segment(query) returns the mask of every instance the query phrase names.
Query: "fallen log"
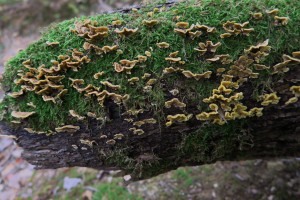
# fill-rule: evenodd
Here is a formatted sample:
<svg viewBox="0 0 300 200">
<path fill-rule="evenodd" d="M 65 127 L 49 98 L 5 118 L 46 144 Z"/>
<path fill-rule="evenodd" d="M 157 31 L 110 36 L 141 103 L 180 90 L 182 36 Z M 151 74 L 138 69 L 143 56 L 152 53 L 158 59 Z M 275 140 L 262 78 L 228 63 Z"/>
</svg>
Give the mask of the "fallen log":
<svg viewBox="0 0 300 200">
<path fill-rule="evenodd" d="M 0 105 L 2 118 L 0 123 L 2 134 L 15 136 L 16 143 L 24 149 L 23 157 L 38 169 L 80 166 L 98 169 L 122 170 L 134 180 L 149 178 L 181 166 L 200 165 L 225 160 L 241 160 L 263 158 L 294 157 L 300 155 L 300 106 L 299 97 L 300 63 L 298 19 L 296 8 L 300 8 L 300 3 L 296 2 L 291 3 L 271 1 L 241 3 L 232 8 L 237 1 L 210 1 L 177 3 L 170 3 L 165 6 L 150 5 L 141 8 L 66 21 L 52 26 L 43 35 L 41 39 L 22 51 L 7 63 L 2 83 L 7 95 Z"/>
</svg>

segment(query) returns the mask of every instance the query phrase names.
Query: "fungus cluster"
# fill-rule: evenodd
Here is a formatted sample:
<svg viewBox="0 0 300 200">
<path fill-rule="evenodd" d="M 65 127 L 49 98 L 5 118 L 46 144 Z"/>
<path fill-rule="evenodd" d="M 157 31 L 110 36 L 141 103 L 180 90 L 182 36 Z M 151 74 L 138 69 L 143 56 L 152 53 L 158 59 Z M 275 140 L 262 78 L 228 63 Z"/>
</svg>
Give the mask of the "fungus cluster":
<svg viewBox="0 0 300 200">
<path fill-rule="evenodd" d="M 83 22 L 79 21 L 75 22 L 75 28 L 70 31 L 76 34 L 80 37 L 82 37 L 86 39 L 87 41 L 100 40 L 108 36 L 109 28 L 106 26 L 98 26 L 97 27 L 98 23 L 97 21 L 93 21 L 88 19 L 89 20 L 84 20 Z"/>
<path fill-rule="evenodd" d="M 172 125 L 173 124 L 177 122 L 186 122 L 191 119 L 193 115 L 191 114 L 186 115 L 184 114 L 178 114 L 174 115 L 168 115 L 167 118 L 168 122 L 167 120 L 166 125 L 167 127 Z"/>
<path fill-rule="evenodd" d="M 103 46 L 102 48 L 96 45 L 86 42 L 85 42 L 83 46 L 84 49 L 87 50 L 91 50 L 95 51 L 96 54 L 100 55 L 104 53 L 104 54 L 114 51 L 116 51 L 119 47 L 118 45 L 108 46 Z"/>
<path fill-rule="evenodd" d="M 250 22 L 245 22 L 241 24 L 242 23 L 237 23 L 234 21 L 227 21 L 227 22 L 223 24 L 223 29 L 227 32 L 220 35 L 221 38 L 231 37 L 233 35 L 244 35 L 249 36 L 250 33 L 254 31 L 254 28 L 245 28 L 249 23 Z"/>
<path fill-rule="evenodd" d="M 165 102 L 165 106 L 166 108 L 170 108 L 174 106 L 174 107 L 178 108 L 182 108 L 186 107 L 186 104 L 182 102 L 177 98 L 174 98 L 170 100 Z"/>
<path fill-rule="evenodd" d="M 206 41 L 206 43 L 202 43 L 202 42 L 199 43 L 199 47 L 198 48 L 194 48 L 194 50 L 200 53 L 200 55 L 202 55 L 210 53 L 215 53 L 217 49 L 217 48 L 221 46 L 221 44 L 222 43 L 218 42 L 215 44 L 212 43 L 212 41 Z"/>
<path fill-rule="evenodd" d="M 119 63 L 115 62 L 113 64 L 115 71 L 119 73 L 124 71 L 128 74 L 131 74 L 131 71 L 136 65 L 139 61 L 137 60 L 132 60 L 132 61 L 125 59 L 121 60 L 120 59 Z"/>
<path fill-rule="evenodd" d="M 120 29 L 117 28 L 113 31 L 116 33 L 121 37 L 127 37 L 134 34 L 138 31 L 138 28 L 132 29 L 125 27 L 124 28 L 120 30 Z"/>
<path fill-rule="evenodd" d="M 191 37 L 189 38 L 194 39 L 202 35 L 202 32 L 197 30 L 198 31 L 193 32 L 193 31 L 195 27 L 195 26 L 193 23 L 189 28 L 189 23 L 187 22 L 177 22 L 176 25 L 177 28 L 174 28 L 174 32 L 179 34 L 180 35 L 184 37 Z"/>
<path fill-rule="evenodd" d="M 278 97 L 276 92 L 275 92 L 268 94 L 264 94 L 262 97 L 263 101 L 262 101 L 261 105 L 266 106 L 267 106 L 271 104 L 277 104 L 279 103 L 280 97 Z"/>
</svg>

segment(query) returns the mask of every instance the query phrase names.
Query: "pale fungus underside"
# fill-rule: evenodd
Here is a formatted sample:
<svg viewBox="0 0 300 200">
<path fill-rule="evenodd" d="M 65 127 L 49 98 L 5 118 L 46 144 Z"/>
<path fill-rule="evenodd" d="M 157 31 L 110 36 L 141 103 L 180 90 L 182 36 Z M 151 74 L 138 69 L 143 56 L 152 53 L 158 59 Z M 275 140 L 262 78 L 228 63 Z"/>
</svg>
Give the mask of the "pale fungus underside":
<svg viewBox="0 0 300 200">
<path fill-rule="evenodd" d="M 2 84 L 7 94 L 0 107 L 2 120 L 12 123 L 14 128 L 22 128 L 30 133 L 51 134 L 69 133 L 71 135 L 89 126 L 90 120 L 95 120 L 97 126 L 102 127 L 119 119 L 128 129 L 124 132 L 111 135 L 104 132 L 99 135 L 104 144 L 112 146 L 119 145 L 132 135 L 148 136 L 143 127 L 150 125 L 165 128 L 196 121 L 204 126 L 203 131 L 213 129 L 234 130 L 246 125 L 248 119 L 262 117 L 265 109 L 271 106 L 283 105 L 287 106 L 297 102 L 300 95 L 299 81 L 290 85 L 290 99 L 284 103 L 272 88 L 272 81 L 276 82 L 294 67 L 299 67 L 300 60 L 299 31 L 300 18 L 298 10 L 300 3 L 296 1 L 244 1 L 236 6 L 237 0 L 215 1 L 208 1 L 180 3 L 171 7 L 162 7 L 158 9 L 153 5 L 126 13 L 101 14 L 97 16 L 77 18 L 51 25 L 43 34 L 42 38 L 19 53 L 7 63 Z M 185 140 L 181 153 L 190 151 L 189 140 L 196 136 L 194 134 Z M 92 147 L 94 143 L 82 142 Z M 252 91 L 244 91 L 250 87 Z"/>
</svg>

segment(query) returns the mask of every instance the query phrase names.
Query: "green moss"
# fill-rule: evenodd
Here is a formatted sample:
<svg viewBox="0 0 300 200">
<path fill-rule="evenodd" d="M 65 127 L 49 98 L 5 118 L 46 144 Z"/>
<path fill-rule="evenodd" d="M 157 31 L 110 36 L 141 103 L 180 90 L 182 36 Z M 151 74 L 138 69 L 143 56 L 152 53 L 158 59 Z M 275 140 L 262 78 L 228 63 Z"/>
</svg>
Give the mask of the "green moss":
<svg viewBox="0 0 300 200">
<path fill-rule="evenodd" d="M 17 78 L 17 71 L 23 69 L 22 62 L 28 59 L 32 60 L 34 68 L 44 64 L 48 67 L 52 66 L 50 62 L 62 54 L 70 54 L 69 50 L 75 48 L 84 52 L 82 45 L 86 41 L 68 30 L 74 26 L 74 22 L 89 19 L 95 20 L 101 25 L 110 25 L 116 18 L 125 22 L 127 27 L 139 27 L 138 34 L 122 39 L 111 31 L 110 36 L 101 41 L 94 43 L 99 46 L 118 44 L 124 54 L 117 55 L 113 53 L 100 56 L 93 53 L 87 53 L 92 61 L 84 66 L 77 72 L 68 71 L 65 78 L 62 82 L 68 90 L 61 103 L 44 102 L 40 96 L 33 93 L 28 93 L 22 97 L 17 99 L 6 98 L 0 107 L 2 111 L 7 110 L 5 117 L 7 121 L 11 120 L 9 114 L 12 110 L 33 111 L 26 103 L 33 102 L 36 106 L 36 115 L 28 119 L 28 126 L 38 130 L 48 130 L 64 124 L 76 122 L 68 117 L 68 111 L 72 109 L 82 115 L 90 111 L 103 115 L 104 111 L 94 99 L 87 99 L 83 94 L 79 94 L 74 88 L 70 88 L 70 82 L 67 78 L 83 78 L 87 84 L 93 84 L 102 88 L 100 81 L 92 78 L 94 74 L 100 71 L 105 71 L 105 76 L 100 80 L 108 80 L 123 87 L 117 93 L 130 94 L 131 98 L 127 104 L 127 108 L 143 108 L 161 116 L 163 105 L 168 93 L 162 84 L 156 84 L 152 92 L 146 94 L 142 92 L 144 82 L 142 81 L 135 86 L 127 85 L 127 79 L 136 76 L 141 77 L 145 72 L 152 73 L 154 78 L 159 78 L 159 83 L 167 82 L 170 90 L 175 86 L 182 75 L 172 75 L 162 78 L 162 70 L 170 65 L 164 58 L 168 56 L 170 52 L 179 51 L 179 55 L 187 62 L 183 67 L 196 73 L 201 73 L 208 70 L 214 71 L 221 66 L 214 64 L 209 64 L 193 50 L 200 41 L 212 40 L 215 44 L 219 40 L 222 44 L 218 50 L 218 54 L 229 54 L 235 59 L 243 53 L 243 49 L 269 38 L 272 49 L 270 56 L 264 62 L 267 66 L 281 61 L 281 56 L 284 52 L 288 54 L 299 49 L 299 33 L 300 15 L 298 11 L 300 7 L 300 2 L 291 0 L 246 0 L 242 1 L 234 0 L 204 0 L 200 1 L 192 1 L 181 3 L 162 12 L 157 13 L 149 19 L 158 19 L 160 24 L 151 29 L 142 25 L 142 20 L 150 18 L 146 14 L 156 6 L 151 4 L 135 13 L 123 14 L 119 13 L 77 18 L 65 21 L 58 24 L 52 24 L 43 34 L 40 40 L 32 44 L 26 49 L 20 52 L 7 63 L 3 85 L 13 91 L 17 91 L 21 88 L 12 82 Z M 184 91 L 181 95 L 193 104 L 197 104 L 200 112 L 208 106 L 201 103 L 202 99 L 209 96 L 212 88 L 216 87 L 218 82 L 185 80 L 179 84 L 184 84 Z M 181 16 L 180 21 L 187 21 L 191 24 L 198 23 L 217 27 L 217 32 L 213 34 L 206 34 L 195 40 L 185 39 L 173 32 L 176 22 L 172 20 L 176 15 Z M 152 56 L 141 68 L 133 70 L 131 75 L 123 74 L 117 74 L 112 66 L 113 62 L 117 62 L 121 59 L 133 60 L 138 55 L 143 55 L 146 50 L 150 51 L 150 46 L 154 49 Z M 256 30 L 248 36 L 237 36 L 220 40 L 219 35 L 224 32 L 221 25 L 228 20 L 239 22 L 250 22 L 249 26 Z M 281 16 L 288 16 L 290 20 L 287 26 L 275 27 L 271 17 L 264 15 L 263 20 L 256 21 L 251 19 L 251 12 L 261 12 L 278 7 Z M 156 43 L 165 41 L 172 45 L 169 49 L 157 49 Z M 263 84 L 271 72 L 263 72 L 261 78 L 257 80 L 257 85 Z M 60 43 L 58 47 L 50 47 L 45 44 L 46 41 L 56 41 Z"/>
</svg>

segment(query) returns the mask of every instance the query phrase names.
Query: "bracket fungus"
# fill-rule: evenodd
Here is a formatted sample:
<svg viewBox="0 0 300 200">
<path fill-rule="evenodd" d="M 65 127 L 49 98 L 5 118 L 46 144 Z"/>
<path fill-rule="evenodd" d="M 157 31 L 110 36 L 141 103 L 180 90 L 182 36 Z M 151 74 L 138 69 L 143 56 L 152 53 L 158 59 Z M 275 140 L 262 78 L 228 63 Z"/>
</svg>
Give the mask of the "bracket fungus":
<svg viewBox="0 0 300 200">
<path fill-rule="evenodd" d="M 202 32 L 200 31 L 194 31 L 196 32 L 191 31 L 195 28 L 195 26 L 193 23 L 188 29 L 189 23 L 187 22 L 177 22 L 175 26 L 179 28 L 174 28 L 174 32 L 178 34 L 183 37 L 189 37 L 193 40 L 198 37 L 202 35 Z"/>
<path fill-rule="evenodd" d="M 267 10 L 266 13 L 271 16 L 273 16 L 278 15 L 279 11 L 279 9 L 275 9 L 271 10 Z"/>
<path fill-rule="evenodd" d="M 276 92 L 275 92 L 268 94 L 264 94 L 262 97 L 263 101 L 262 101 L 261 105 L 266 106 L 270 105 L 271 104 L 278 104 L 280 99 L 282 98 L 278 97 Z"/>
<path fill-rule="evenodd" d="M 260 12 L 256 12 L 258 13 L 254 13 L 253 12 L 252 17 L 257 20 L 261 20 L 263 18 L 263 14 Z"/>
<path fill-rule="evenodd" d="M 84 37 L 87 41 L 100 40 L 108 36 L 108 34 L 109 28 L 105 26 L 101 26 L 97 27 L 96 26 L 98 23 L 96 21 L 88 20 L 84 20 L 83 22 L 79 21 L 75 22 L 75 28 L 73 29 L 71 29 L 71 31 L 81 37 Z"/>
<path fill-rule="evenodd" d="M 84 116 L 80 116 L 79 114 L 74 111 L 76 110 L 69 110 L 70 115 L 78 120 L 83 120 L 86 118 Z"/>
<path fill-rule="evenodd" d="M 118 29 L 118 28 L 113 31 L 119 35 L 119 36 L 123 37 L 127 37 L 134 34 L 138 31 L 138 28 L 132 29 L 124 27 L 122 30 Z"/>
<path fill-rule="evenodd" d="M 197 80 L 197 81 L 201 79 L 209 79 L 211 77 L 212 71 L 207 71 L 201 74 L 193 73 L 191 71 L 187 70 L 183 70 L 182 73 L 185 77 L 189 78 L 193 78 Z"/>
<path fill-rule="evenodd" d="M 201 25 L 198 23 L 196 23 L 195 28 L 195 29 L 199 29 L 206 32 L 207 33 L 215 33 L 217 31 L 215 27 L 210 27 L 205 25 Z"/>
<path fill-rule="evenodd" d="M 249 36 L 250 33 L 254 31 L 254 29 L 252 28 L 245 28 L 249 23 L 250 22 L 245 22 L 241 24 L 242 23 L 237 23 L 234 21 L 227 21 L 227 22 L 223 24 L 223 29 L 227 32 L 226 36 L 225 34 L 220 36 L 221 38 L 230 37 L 230 35 L 240 35 L 240 34 L 244 35 Z"/>
<path fill-rule="evenodd" d="M 78 126 L 70 125 L 66 125 L 64 126 L 55 128 L 55 131 L 59 133 L 65 132 L 70 133 L 74 133 L 78 131 L 79 129 L 80 131 L 80 127 Z"/>
<path fill-rule="evenodd" d="M 104 71 L 100 71 L 102 72 L 98 72 L 93 75 L 94 79 L 98 80 L 100 77 L 104 75 Z"/>
<path fill-rule="evenodd" d="M 24 112 L 12 111 L 11 116 L 18 119 L 24 119 L 29 117 L 36 113 L 37 112 Z"/>
<path fill-rule="evenodd" d="M 217 49 L 217 48 L 221 46 L 221 44 L 222 43 L 218 42 L 215 44 L 212 43 L 212 41 L 206 41 L 206 43 L 202 43 L 202 42 L 199 43 L 199 47 L 197 48 L 195 48 L 193 49 L 200 53 L 200 55 L 203 55 L 207 53 L 215 53 Z"/>
<path fill-rule="evenodd" d="M 143 20 L 142 23 L 146 26 L 150 28 L 151 28 L 158 24 L 159 23 L 158 20 Z"/>
<path fill-rule="evenodd" d="M 169 56 L 170 57 L 166 57 L 165 60 L 170 62 L 173 63 L 177 63 L 175 62 L 181 63 L 181 57 L 175 57 L 178 55 L 179 51 L 177 51 L 170 53 Z"/>
<path fill-rule="evenodd" d="M 295 103 L 299 100 L 298 97 L 290 97 L 292 98 L 288 99 L 289 100 L 285 102 L 285 105 L 287 105 Z"/>
<path fill-rule="evenodd" d="M 275 23 L 274 21 L 274 23 L 276 26 L 281 25 L 287 25 L 289 20 L 289 18 L 288 17 L 284 17 L 274 16 Z"/>
<path fill-rule="evenodd" d="M 221 55 L 216 55 L 212 58 L 206 59 L 207 61 L 212 62 L 219 62 L 224 65 L 227 64 L 229 64 L 234 60 L 230 59 L 230 55 L 228 54 L 223 54 Z"/>
<path fill-rule="evenodd" d="M 135 128 L 132 128 L 128 129 L 134 133 L 132 134 L 139 135 L 143 135 L 145 133 L 144 130 L 140 129 L 138 129 L 134 127 Z"/>
<path fill-rule="evenodd" d="M 300 97 L 300 86 L 291 86 L 290 88 L 290 92 L 291 90 L 292 92 L 295 96 Z"/>
<path fill-rule="evenodd" d="M 170 44 L 166 42 L 162 42 L 155 44 L 160 48 L 169 48 L 170 46 Z"/>
<path fill-rule="evenodd" d="M 108 81 L 101 81 L 100 83 L 103 85 L 108 87 L 114 90 L 117 90 L 121 88 L 121 86 L 119 85 L 115 85 L 111 83 Z"/>
<path fill-rule="evenodd" d="M 193 114 L 187 114 L 189 115 L 181 114 L 177 114 L 175 115 L 168 115 L 167 118 L 168 122 L 167 120 L 166 125 L 167 127 L 170 126 L 176 122 L 186 122 L 192 118 Z"/>
<path fill-rule="evenodd" d="M 114 62 L 113 64 L 115 71 L 119 73 L 124 71 L 128 74 L 131 74 L 131 71 L 134 67 L 139 61 L 137 60 L 132 60 L 132 61 L 125 59 L 121 60 L 120 59 L 119 63 Z"/>
<path fill-rule="evenodd" d="M 185 108 L 186 106 L 186 104 L 182 102 L 177 98 L 174 98 L 170 100 L 165 102 L 165 107 L 167 108 L 171 108 L 173 106 L 179 108 Z"/>
</svg>

